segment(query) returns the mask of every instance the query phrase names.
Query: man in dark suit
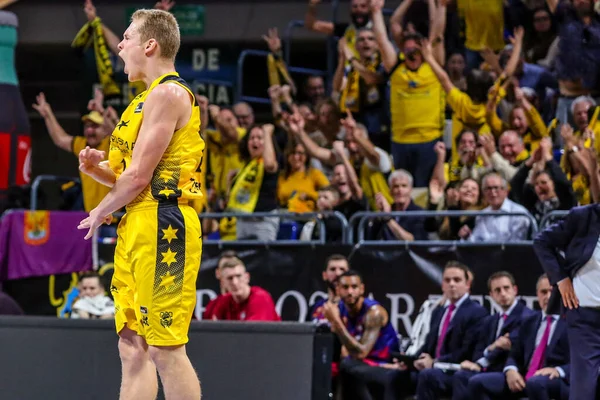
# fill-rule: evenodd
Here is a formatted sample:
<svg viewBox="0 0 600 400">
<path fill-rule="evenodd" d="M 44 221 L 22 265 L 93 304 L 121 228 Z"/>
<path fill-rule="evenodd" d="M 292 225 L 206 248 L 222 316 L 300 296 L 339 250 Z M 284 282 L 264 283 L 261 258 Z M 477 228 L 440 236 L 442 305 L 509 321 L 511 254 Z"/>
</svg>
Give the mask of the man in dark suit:
<svg viewBox="0 0 600 400">
<path fill-rule="evenodd" d="M 551 283 L 558 286 L 564 305 L 568 310 L 566 314 L 570 341 L 572 370 L 571 375 L 571 398 L 578 400 L 594 399 L 597 392 L 597 383 L 600 367 L 600 205 L 595 204 L 572 209 L 565 219 L 543 231 L 534 239 L 534 248 L 542 266 L 549 276 Z"/>
<path fill-rule="evenodd" d="M 480 372 L 502 372 L 514 340 L 517 336 L 521 321 L 525 318 L 534 314 L 533 310 L 527 308 L 523 300 L 517 300 L 518 289 L 513 275 L 505 271 L 500 271 L 491 275 L 488 280 L 489 295 L 500 308 L 501 312 L 488 316 L 482 321 L 479 339 L 473 354 L 472 361 L 466 360 L 461 363 L 461 370 L 454 374 L 452 384 L 452 400 L 467 400 L 471 398 L 468 392 L 468 382 L 470 378 Z"/>
<path fill-rule="evenodd" d="M 561 319 L 559 315 L 551 315 L 545 313 L 552 288 L 546 275 L 542 275 L 537 284 L 537 295 L 542 311 L 523 319 L 517 336 L 514 341 L 503 372 L 492 372 L 479 374 L 469 379 L 469 398 L 481 400 L 514 398 L 527 397 L 531 400 L 546 400 L 553 399 L 567 400 L 569 391 L 569 346 L 565 320 Z"/>
<path fill-rule="evenodd" d="M 431 327 L 424 344 L 417 354 L 419 358 L 413 363 L 418 372 L 416 393 L 419 400 L 438 399 L 440 395 L 449 393 L 452 386 L 452 376 L 447 374 L 442 370 L 434 367 L 434 363 L 439 362 L 458 364 L 470 357 L 474 350 L 482 320 L 488 313 L 483 307 L 469 298 L 470 292 L 469 269 L 463 264 L 456 261 L 452 261 L 446 264 L 443 275 L 442 288 L 447 300 L 443 307 L 438 307 L 433 313 L 431 320 Z"/>
</svg>

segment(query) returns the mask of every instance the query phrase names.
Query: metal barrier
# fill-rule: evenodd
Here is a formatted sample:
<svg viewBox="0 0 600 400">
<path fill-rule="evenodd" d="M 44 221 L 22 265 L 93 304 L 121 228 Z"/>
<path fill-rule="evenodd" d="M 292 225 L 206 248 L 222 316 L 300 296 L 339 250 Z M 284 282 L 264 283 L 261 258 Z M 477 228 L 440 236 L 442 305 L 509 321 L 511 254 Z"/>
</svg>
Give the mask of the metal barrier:
<svg viewBox="0 0 600 400">
<path fill-rule="evenodd" d="M 41 182 L 46 181 L 63 182 L 67 182 L 72 181 L 80 184 L 79 178 L 61 176 L 51 175 L 40 175 L 35 178 L 31 186 L 30 203 L 30 210 L 37 210 L 38 195 L 39 189 Z"/>
<path fill-rule="evenodd" d="M 540 222 L 539 226 L 541 231 L 542 230 L 546 228 L 545 227 L 554 223 L 552 219 L 561 219 L 568 215 L 569 211 L 567 210 L 555 210 L 557 211 L 552 211 L 548 213 L 544 216 Z"/>
<path fill-rule="evenodd" d="M 265 58 L 271 53 L 267 51 L 247 49 L 241 52 L 238 59 L 237 70 L 237 85 L 236 102 L 244 101 L 249 103 L 266 104 L 270 104 L 270 98 L 268 97 L 247 96 L 243 94 L 243 76 L 244 64 L 248 56 L 263 57 Z M 326 77 L 326 71 L 314 69 L 298 67 L 290 67 L 289 64 L 287 70 L 291 73 L 295 73 L 307 75 L 317 75 Z"/>
<path fill-rule="evenodd" d="M 389 217 L 397 217 L 401 216 L 408 217 L 442 217 L 446 216 L 450 217 L 465 216 L 491 216 L 495 217 L 502 216 L 522 216 L 528 218 L 531 223 L 531 235 L 537 233 L 539 229 L 535 219 L 531 214 L 524 212 L 503 212 L 481 211 L 466 211 L 458 210 L 454 211 L 399 211 L 384 213 L 386 212 L 359 212 L 355 214 L 350 218 L 347 236 L 348 243 L 354 243 L 354 228 L 358 220 L 358 243 L 369 242 L 375 242 L 365 240 L 364 236 L 365 224 L 370 220 L 374 218 Z M 418 243 L 422 242 L 433 246 L 441 244 L 445 245 L 456 241 L 414 241 L 409 243 Z M 491 242 L 487 241 L 486 244 L 502 244 L 505 242 Z M 391 242 L 397 245 L 397 240 Z"/>
<path fill-rule="evenodd" d="M 337 211 L 332 212 L 310 213 L 298 213 L 280 212 L 276 213 L 270 212 L 240 213 L 233 212 L 213 213 L 203 213 L 199 214 L 199 219 L 217 219 L 231 217 L 238 219 L 249 219 L 271 217 L 269 218 L 291 219 L 297 221 L 307 221 L 315 218 L 319 221 L 320 237 L 320 241 L 279 240 L 272 242 L 265 242 L 253 240 L 236 240 L 235 244 L 242 244 L 259 245 L 272 243 L 293 245 L 322 244 L 326 243 L 326 233 L 325 226 L 322 221 L 322 216 L 338 218 L 342 226 L 342 243 L 346 243 L 347 239 L 348 226 L 348 222 L 344 215 Z M 103 244 L 112 244 L 117 240 L 113 237 L 98 237 L 97 241 Z M 206 239 L 204 243 L 222 243 L 222 240 L 212 240 Z M 125 213 L 113 213 L 113 217 L 121 217 Z"/>
</svg>

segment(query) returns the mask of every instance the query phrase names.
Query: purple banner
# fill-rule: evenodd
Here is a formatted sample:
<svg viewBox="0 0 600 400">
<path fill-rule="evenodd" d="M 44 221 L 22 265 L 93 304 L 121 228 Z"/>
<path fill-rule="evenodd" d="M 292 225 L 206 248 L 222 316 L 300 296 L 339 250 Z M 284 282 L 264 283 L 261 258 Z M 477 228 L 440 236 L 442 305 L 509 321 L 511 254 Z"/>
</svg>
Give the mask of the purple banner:
<svg viewBox="0 0 600 400">
<path fill-rule="evenodd" d="M 92 240 L 84 241 L 85 232 L 77 230 L 78 223 L 89 215 L 84 212 L 52 211 L 32 211 L 18 210 L 6 214 L 0 222 L 0 281 L 19 279 L 38 276 L 44 276 L 89 270 L 92 269 Z"/>
</svg>

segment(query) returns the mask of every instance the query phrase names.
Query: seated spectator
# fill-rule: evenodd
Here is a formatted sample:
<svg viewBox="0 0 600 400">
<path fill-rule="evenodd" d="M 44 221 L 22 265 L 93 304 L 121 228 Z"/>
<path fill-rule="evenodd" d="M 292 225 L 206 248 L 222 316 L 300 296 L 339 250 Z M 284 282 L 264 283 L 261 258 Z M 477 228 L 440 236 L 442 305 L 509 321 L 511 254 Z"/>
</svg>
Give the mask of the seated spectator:
<svg viewBox="0 0 600 400">
<path fill-rule="evenodd" d="M 459 232 L 459 236 L 463 239 L 473 242 L 491 241 L 500 242 L 506 242 L 526 240 L 528 236 L 530 228 L 530 220 L 525 216 L 478 216 L 476 220 L 473 230 L 467 227 L 463 227 Z M 522 206 L 508 199 L 508 185 L 506 180 L 496 173 L 490 173 L 482 179 L 482 186 L 485 200 L 488 206 L 481 211 L 512 212 L 516 212 L 527 213 L 527 210 Z"/>
<path fill-rule="evenodd" d="M 254 126 L 240 142 L 240 157 L 244 161 L 244 165 L 234 178 L 229 195 L 229 200 L 227 206 L 227 211 L 246 213 L 261 212 L 272 212 L 277 210 L 277 201 L 276 192 L 278 176 L 278 164 L 272 135 L 274 130 L 273 124 L 261 126 Z M 279 217 L 266 217 L 264 218 L 238 218 L 236 230 L 238 240 L 249 239 L 264 241 L 272 241 L 276 240 L 279 227 Z"/>
<path fill-rule="evenodd" d="M 439 219 L 435 217 L 430 217 L 426 219 L 425 224 L 427 231 L 437 233 L 440 240 L 460 240 L 459 232 L 464 229 L 474 229 L 476 216 L 454 216 L 452 217 L 443 217 Z M 482 209 L 481 191 L 478 182 L 471 178 L 466 178 L 458 185 L 458 204 L 448 204 L 447 210 L 452 211 L 462 210 L 465 211 L 477 211 Z M 429 210 L 433 211 L 438 210 L 438 205 L 441 201 L 444 195 L 440 186 L 436 181 L 432 180 L 430 184 L 429 197 Z"/>
<path fill-rule="evenodd" d="M 390 385 L 391 381 L 387 381 L 386 376 L 390 373 L 379 365 L 391 362 L 391 352 L 399 352 L 399 346 L 397 333 L 390 322 L 387 311 L 376 301 L 365 297 L 365 289 L 362 277 L 355 271 L 349 270 L 339 277 L 337 290 L 341 300 L 340 305 L 329 301 L 323 306 L 324 315 L 331 325 L 331 330 L 339 339 L 342 344 L 342 359 L 340 365 L 343 399 L 364 399 L 371 398 L 370 394 L 378 398 L 392 398 L 394 388 Z M 379 384 L 379 390 L 370 390 L 372 384 Z"/>
<path fill-rule="evenodd" d="M 285 163 L 283 170 L 278 177 L 277 188 L 277 196 L 281 207 L 285 208 L 290 212 L 302 213 L 307 212 L 315 211 L 318 194 L 318 190 L 329 185 L 329 181 L 321 171 L 315 168 L 311 167 L 311 158 L 307 153 L 306 149 L 303 144 L 295 141 L 290 141 L 284 153 Z"/>
<path fill-rule="evenodd" d="M 412 199 L 411 194 L 413 187 L 413 180 L 412 176 L 408 171 L 402 170 L 397 170 L 392 173 L 389 178 L 389 183 L 393 200 L 391 205 L 380 192 L 376 197 L 378 206 L 380 212 L 406 211 L 409 215 L 396 217 L 383 217 L 383 221 L 374 221 L 370 229 L 371 233 L 369 236 L 377 240 L 398 240 L 403 241 L 426 240 L 427 236 L 424 226 L 425 217 L 410 217 L 410 211 L 422 211 L 423 209 L 415 204 Z"/>
<path fill-rule="evenodd" d="M 99 275 L 95 272 L 87 272 L 82 275 L 80 279 L 80 294 L 79 299 L 74 302 L 72 309 L 71 318 L 76 319 L 113 319 L 115 313 L 113 301 L 109 297 L 105 295 L 105 289 L 102 283 Z"/>
<path fill-rule="evenodd" d="M 268 292 L 257 286 L 250 286 L 250 276 L 244 264 L 240 259 L 234 257 L 222 263 L 221 276 L 225 284 L 227 292 L 217 303 L 214 308 L 213 315 L 213 320 L 252 321 L 280 321 L 280 318 L 276 311 L 272 297 Z"/>
<path fill-rule="evenodd" d="M 312 240 L 316 241 L 321 240 L 321 230 L 319 224 L 324 224 L 326 239 L 327 243 L 341 242 L 343 235 L 343 227 L 341 221 L 337 218 L 333 216 L 324 216 L 321 218 L 311 220 L 304 224 L 300 236 L 300 240 L 304 241 L 308 241 Z M 333 211 L 338 204 L 340 199 L 340 195 L 338 189 L 333 186 L 328 186 L 318 190 L 317 211 L 322 212 L 329 211 Z"/>
<path fill-rule="evenodd" d="M 541 310 L 523 319 L 519 328 L 518 335 L 512 339 L 510 354 L 502 372 L 488 372 L 476 375 L 469 380 L 469 398 L 476 399 L 505 399 L 510 396 L 517 398 L 526 397 L 532 400 L 552 399 L 563 400 L 568 400 L 570 368 L 569 341 L 567 335 L 566 319 L 558 315 L 547 314 L 546 310 L 552 289 L 546 274 L 539 278 L 536 289 L 537 295 Z"/>
<path fill-rule="evenodd" d="M 539 224 L 544 216 L 555 210 L 569 210 L 577 204 L 571 183 L 553 158 L 551 141 L 545 138 L 532 157 L 521 166 L 511 181 L 511 189 L 512 199 L 525 207 L 534 217 Z"/>
<path fill-rule="evenodd" d="M 223 296 L 227 293 L 227 288 L 226 283 L 221 273 L 225 262 L 229 261 L 233 259 L 237 258 L 237 253 L 232 250 L 226 250 L 220 254 L 215 271 L 215 276 L 219 283 L 219 293 L 216 298 L 212 299 L 206 306 L 202 315 L 202 320 L 208 320 L 215 319 L 214 310 L 219 301 L 222 301 Z"/>
</svg>

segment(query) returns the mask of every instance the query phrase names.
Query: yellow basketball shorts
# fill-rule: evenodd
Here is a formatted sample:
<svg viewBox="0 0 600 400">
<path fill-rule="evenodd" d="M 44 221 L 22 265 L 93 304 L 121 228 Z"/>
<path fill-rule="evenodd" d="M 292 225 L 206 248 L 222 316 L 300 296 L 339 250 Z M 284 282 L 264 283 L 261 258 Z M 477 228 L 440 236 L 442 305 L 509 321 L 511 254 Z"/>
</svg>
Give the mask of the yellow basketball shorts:
<svg viewBox="0 0 600 400">
<path fill-rule="evenodd" d="M 200 266 L 202 245 L 200 222 L 198 216 L 191 206 L 178 204 L 141 204 L 127 210 L 117 229 L 118 236 L 114 262 L 114 273 L 110 290 L 114 298 L 116 330 L 117 334 L 126 326 L 145 338 L 147 344 L 155 346 L 173 346 L 187 343 L 189 327 L 196 301 L 196 281 Z"/>
</svg>

